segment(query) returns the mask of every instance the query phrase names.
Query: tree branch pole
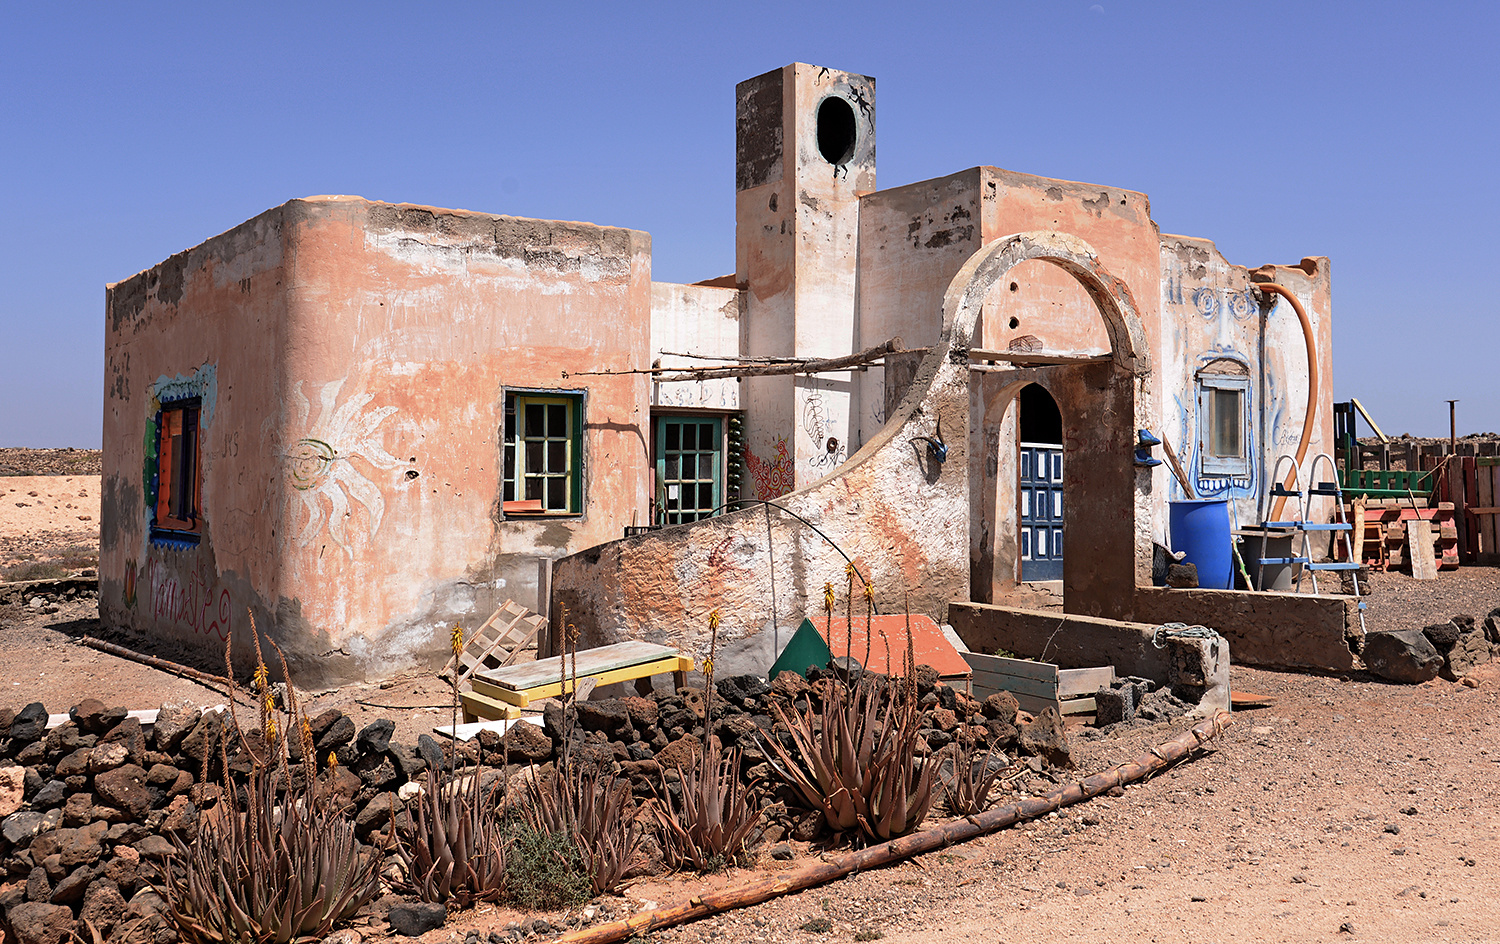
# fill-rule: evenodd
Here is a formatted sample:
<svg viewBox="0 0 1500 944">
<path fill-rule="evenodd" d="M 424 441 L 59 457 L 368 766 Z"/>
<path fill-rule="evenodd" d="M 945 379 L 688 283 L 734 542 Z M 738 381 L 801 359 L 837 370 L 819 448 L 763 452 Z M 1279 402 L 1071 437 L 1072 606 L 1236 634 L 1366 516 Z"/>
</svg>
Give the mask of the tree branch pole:
<svg viewBox="0 0 1500 944">
<path fill-rule="evenodd" d="M 78 639 L 80 644 L 98 651 L 129 660 L 200 683 L 222 694 L 225 683 L 224 677 L 215 675 L 174 662 L 142 653 L 89 636 L 83 636 Z"/>
<path fill-rule="evenodd" d="M 904 352 L 901 339 L 893 338 L 883 344 L 852 354 L 836 358 L 788 360 L 771 363 L 743 363 L 731 365 L 684 369 L 669 373 L 660 367 L 641 370 L 563 372 L 563 376 L 592 376 L 638 374 L 650 374 L 656 383 L 711 380 L 741 377 L 782 375 L 836 371 L 864 365 L 890 354 Z"/>
<path fill-rule="evenodd" d="M 1222 710 L 1176 738 L 1110 770 L 1061 786 L 1041 797 L 1035 797 L 860 850 L 826 861 L 818 861 L 772 878 L 705 893 L 681 904 L 637 914 L 625 920 L 576 931 L 556 939 L 554 944 L 609 944 L 732 909 L 748 906 L 831 882 L 857 871 L 880 867 L 993 832 L 1140 780 L 1175 763 L 1222 733 L 1233 722 L 1230 713 Z"/>
</svg>

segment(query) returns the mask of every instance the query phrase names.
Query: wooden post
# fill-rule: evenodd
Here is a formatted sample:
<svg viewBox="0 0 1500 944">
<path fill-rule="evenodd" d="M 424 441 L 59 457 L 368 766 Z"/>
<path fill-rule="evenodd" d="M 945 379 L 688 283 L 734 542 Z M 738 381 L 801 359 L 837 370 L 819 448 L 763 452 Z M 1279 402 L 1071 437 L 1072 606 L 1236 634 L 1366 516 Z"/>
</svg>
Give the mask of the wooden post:
<svg viewBox="0 0 1500 944">
<path fill-rule="evenodd" d="M 1461 534 L 1465 536 L 1467 551 L 1462 558 L 1465 563 L 1475 563 L 1479 549 L 1478 518 L 1468 509 L 1482 505 L 1478 498 L 1476 460 L 1474 456 L 1463 456 L 1462 463 L 1465 501 L 1459 523 Z"/>
<path fill-rule="evenodd" d="M 1413 578 L 1419 580 L 1435 580 L 1437 575 L 1434 540 L 1431 529 L 1430 522 L 1424 519 L 1411 519 L 1406 522 L 1406 549 Z"/>
</svg>

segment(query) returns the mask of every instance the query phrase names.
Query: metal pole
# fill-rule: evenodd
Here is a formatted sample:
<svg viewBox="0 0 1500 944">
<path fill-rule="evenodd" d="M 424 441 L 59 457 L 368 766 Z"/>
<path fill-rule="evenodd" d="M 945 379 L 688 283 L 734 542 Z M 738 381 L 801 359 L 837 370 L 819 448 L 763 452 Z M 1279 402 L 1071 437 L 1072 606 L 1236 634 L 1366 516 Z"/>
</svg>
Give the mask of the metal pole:
<svg viewBox="0 0 1500 944">
<path fill-rule="evenodd" d="M 1456 455 L 1456 405 L 1457 399 L 1451 399 L 1446 401 L 1450 407 L 1450 455 Z"/>
</svg>

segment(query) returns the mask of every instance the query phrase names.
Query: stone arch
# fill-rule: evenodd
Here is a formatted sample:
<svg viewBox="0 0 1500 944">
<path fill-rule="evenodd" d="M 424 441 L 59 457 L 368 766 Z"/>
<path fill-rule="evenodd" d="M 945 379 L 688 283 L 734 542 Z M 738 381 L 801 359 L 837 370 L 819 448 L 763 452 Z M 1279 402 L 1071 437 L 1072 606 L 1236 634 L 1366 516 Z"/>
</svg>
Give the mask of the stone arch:
<svg viewBox="0 0 1500 944">
<path fill-rule="evenodd" d="M 944 325 L 943 334 L 950 350 L 968 352 L 985 297 L 997 282 L 1020 262 L 1037 259 L 1052 263 L 1072 275 L 1088 293 L 1104 321 L 1116 366 L 1135 374 L 1146 374 L 1151 370 L 1150 354 L 1132 296 L 1126 284 L 1103 267 L 1096 253 L 1084 240 L 1057 232 L 1027 232 L 1004 237 L 979 250 L 953 278 L 943 300 Z"/>
</svg>

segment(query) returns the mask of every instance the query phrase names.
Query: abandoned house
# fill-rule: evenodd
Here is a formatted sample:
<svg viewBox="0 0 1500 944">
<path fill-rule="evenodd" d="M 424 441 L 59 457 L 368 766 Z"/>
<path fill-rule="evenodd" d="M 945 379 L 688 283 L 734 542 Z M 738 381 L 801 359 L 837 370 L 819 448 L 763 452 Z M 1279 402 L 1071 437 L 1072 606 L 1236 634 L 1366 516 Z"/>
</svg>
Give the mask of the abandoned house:
<svg viewBox="0 0 1500 944">
<path fill-rule="evenodd" d="M 874 79 L 797 63 L 740 83 L 736 97 L 736 271 L 690 285 L 652 282 L 650 236 L 634 230 L 327 196 L 292 200 L 108 289 L 101 596 L 103 621 L 211 655 L 254 622 L 278 641 L 307 684 L 383 675 L 444 656 L 452 624 L 474 627 L 508 596 L 576 627 L 585 645 L 642 637 L 704 655 L 709 611 L 721 611 L 725 661 L 764 671 L 830 580 L 844 593 L 844 554 L 871 583 L 881 612 L 917 611 L 945 621 L 953 604 L 1055 605 L 1082 618 L 1206 622 L 1231 636 L 1237 660 L 1343 668 L 1351 658 L 1349 608 L 1340 599 L 1152 586 L 1152 544 L 1170 544 L 1168 503 L 1185 497 L 1152 440 L 1166 440 L 1201 497 L 1227 499 L 1235 525 L 1257 523 L 1278 455 L 1332 451 L 1330 269 L 1325 257 L 1251 270 L 1225 261 L 1208 239 L 1160 234 L 1144 193 L 981 167 L 881 190 L 876 184 Z M 881 350 L 846 369 L 776 374 L 759 369 L 791 359 L 830 359 Z M 700 380 L 680 372 L 709 365 L 750 367 Z"/>
</svg>

